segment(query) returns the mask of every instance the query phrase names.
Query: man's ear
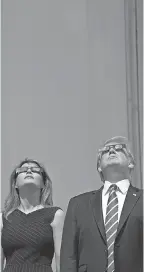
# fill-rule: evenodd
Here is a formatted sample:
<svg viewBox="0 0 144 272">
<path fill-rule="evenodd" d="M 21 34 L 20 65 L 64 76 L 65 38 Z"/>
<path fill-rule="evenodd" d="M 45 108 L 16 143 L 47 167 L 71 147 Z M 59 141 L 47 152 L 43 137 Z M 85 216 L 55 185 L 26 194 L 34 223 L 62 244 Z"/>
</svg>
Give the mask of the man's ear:
<svg viewBox="0 0 144 272">
<path fill-rule="evenodd" d="M 102 171 L 100 167 L 98 167 L 98 172 L 102 172 Z"/>
<path fill-rule="evenodd" d="M 129 163 L 128 167 L 131 169 L 135 168 L 134 167 L 134 164 L 133 163 Z"/>
</svg>

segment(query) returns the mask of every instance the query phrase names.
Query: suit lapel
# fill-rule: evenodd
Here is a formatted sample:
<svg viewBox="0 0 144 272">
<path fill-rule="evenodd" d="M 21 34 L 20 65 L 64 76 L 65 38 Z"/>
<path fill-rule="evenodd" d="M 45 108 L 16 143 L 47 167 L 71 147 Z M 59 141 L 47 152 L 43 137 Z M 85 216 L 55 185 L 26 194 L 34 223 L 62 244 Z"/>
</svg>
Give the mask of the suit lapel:
<svg viewBox="0 0 144 272">
<path fill-rule="evenodd" d="M 92 207 L 92 209 L 95 221 L 105 244 L 107 244 L 106 239 L 104 223 L 103 217 L 102 204 L 102 193 L 103 185 L 99 190 L 92 193 L 91 203 Z M 127 219 L 133 208 L 136 204 L 141 194 L 141 191 L 138 190 L 131 185 L 130 185 L 124 204 L 121 215 L 118 227 L 116 239 L 120 233 L 121 230 L 124 224 Z"/>
<path fill-rule="evenodd" d="M 124 204 L 121 215 L 118 227 L 117 234 L 117 238 L 124 224 L 127 219 L 133 208 L 137 202 L 140 196 L 141 192 L 136 190 L 132 185 L 130 185 Z"/>
<path fill-rule="evenodd" d="M 100 233 L 103 239 L 105 244 L 106 244 L 106 238 L 104 224 L 103 218 L 102 205 L 102 191 L 103 187 L 102 187 L 97 191 L 93 192 L 93 194 L 91 200 L 92 209 L 94 217 Z"/>
</svg>

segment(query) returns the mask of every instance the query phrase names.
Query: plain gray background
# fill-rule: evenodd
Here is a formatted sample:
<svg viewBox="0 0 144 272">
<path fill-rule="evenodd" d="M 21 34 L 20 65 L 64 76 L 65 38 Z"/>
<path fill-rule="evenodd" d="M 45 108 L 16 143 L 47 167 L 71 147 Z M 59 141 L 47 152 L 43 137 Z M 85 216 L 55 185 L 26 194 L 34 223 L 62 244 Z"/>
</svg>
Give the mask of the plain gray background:
<svg viewBox="0 0 144 272">
<path fill-rule="evenodd" d="M 9 177 L 13 168 L 21 160 L 26 157 L 37 159 L 45 165 L 53 182 L 54 202 L 65 210 L 70 197 L 86 191 L 96 189 L 102 185 L 96 169 L 96 161 L 97 151 L 101 143 L 108 138 L 115 135 L 122 135 L 127 136 L 126 82 L 125 49 L 124 6 L 124 0 L 70 0 L 2 0 L 2 7 L 2 123 L 2 165 L 2 207 L 9 190 Z"/>
</svg>

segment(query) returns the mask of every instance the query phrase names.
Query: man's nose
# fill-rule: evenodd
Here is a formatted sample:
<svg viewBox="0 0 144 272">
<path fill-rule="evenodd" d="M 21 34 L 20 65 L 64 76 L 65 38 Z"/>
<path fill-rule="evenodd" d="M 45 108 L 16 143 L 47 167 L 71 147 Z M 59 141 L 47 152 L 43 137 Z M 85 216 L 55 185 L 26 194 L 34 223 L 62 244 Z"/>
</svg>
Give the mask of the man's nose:
<svg viewBox="0 0 144 272">
<path fill-rule="evenodd" d="M 115 147 L 110 147 L 109 152 L 109 154 L 116 153 L 115 149 L 113 148 Z"/>
</svg>

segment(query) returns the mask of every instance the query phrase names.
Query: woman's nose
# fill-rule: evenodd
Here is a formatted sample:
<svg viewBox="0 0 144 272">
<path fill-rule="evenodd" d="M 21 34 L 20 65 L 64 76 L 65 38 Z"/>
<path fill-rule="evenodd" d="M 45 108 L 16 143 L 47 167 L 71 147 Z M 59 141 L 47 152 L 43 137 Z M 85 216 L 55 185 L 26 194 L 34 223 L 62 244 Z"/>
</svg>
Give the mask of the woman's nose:
<svg viewBox="0 0 144 272">
<path fill-rule="evenodd" d="M 27 171 L 28 174 L 29 172 L 32 173 L 31 168 L 28 168 Z"/>
</svg>

